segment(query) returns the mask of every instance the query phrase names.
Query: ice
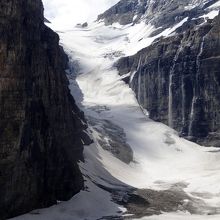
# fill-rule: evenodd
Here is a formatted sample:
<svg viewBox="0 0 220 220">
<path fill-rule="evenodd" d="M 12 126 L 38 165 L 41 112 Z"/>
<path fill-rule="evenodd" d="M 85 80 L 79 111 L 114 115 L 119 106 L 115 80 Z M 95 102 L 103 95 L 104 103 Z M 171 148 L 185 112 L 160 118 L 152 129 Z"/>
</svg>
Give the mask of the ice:
<svg viewBox="0 0 220 220">
<path fill-rule="evenodd" d="M 211 11 L 206 14 L 200 17 L 206 18 L 204 19 L 208 20 L 206 19 L 212 19 L 216 17 L 219 13 L 219 10 L 213 10 Z M 220 6 L 220 2 L 218 6 L 219 8 Z"/>
<path fill-rule="evenodd" d="M 14 219 L 21 220 L 77 220 L 86 219 L 93 220 L 108 216 L 122 216 L 126 209 L 112 201 L 111 193 L 103 189 L 103 187 L 108 189 L 145 188 L 160 190 L 169 189 L 173 184 L 183 183 L 187 186 L 183 189 L 189 196 L 203 200 L 209 207 L 218 208 L 220 204 L 220 153 L 217 149 L 203 147 L 179 137 L 174 130 L 160 123 L 155 122 L 149 119 L 145 110 L 141 109 L 133 92 L 129 86 L 122 81 L 117 71 L 113 66 L 114 62 L 121 56 L 130 55 L 149 45 L 159 36 L 166 37 L 175 34 L 175 30 L 183 24 L 189 18 L 185 18 L 174 27 L 169 28 L 159 35 L 154 37 L 149 36 L 156 28 L 143 22 L 136 25 L 121 26 L 117 23 L 107 27 L 102 22 L 90 24 L 87 28 L 73 28 L 68 31 L 59 32 L 62 45 L 70 58 L 70 62 L 77 61 L 79 68 L 76 76 L 69 75 L 71 93 L 75 97 L 76 101 L 85 113 L 86 118 L 90 121 L 92 119 L 96 122 L 95 126 L 90 123 L 88 131 L 94 139 L 94 144 L 85 147 L 84 153 L 85 163 L 80 162 L 80 167 L 86 181 L 85 184 L 86 188 L 70 200 L 46 209 L 39 210 Z M 121 161 L 112 154 L 101 147 L 98 141 L 103 136 L 94 128 L 104 121 L 108 121 L 122 128 L 126 135 L 126 140 L 134 152 L 134 160 L 128 164 Z M 159 216 L 146 217 L 147 220 L 174 219 L 189 219 L 196 220 L 209 219 L 214 220 L 219 219 L 218 211 L 212 215 L 193 215 L 178 212 L 169 214 L 165 213 Z M 203 197 L 207 192 L 210 197 Z"/>
<path fill-rule="evenodd" d="M 214 4 L 212 5 L 208 8 L 212 8 L 210 9 L 220 7 L 220 1 L 219 0 Z"/>
<path fill-rule="evenodd" d="M 101 158 L 100 162 L 112 177 L 120 182 L 132 187 L 162 190 L 167 189 L 175 183 L 186 183 L 187 187 L 184 190 L 188 195 L 193 196 L 197 193 L 197 197 L 207 203 L 207 206 L 218 207 L 220 200 L 218 196 L 220 189 L 219 183 L 220 179 L 220 166 L 219 162 L 220 154 L 213 148 L 205 148 L 179 137 L 174 130 L 160 123 L 153 122 L 143 113 L 138 104 L 133 92 L 125 83 L 121 81 L 116 70 L 111 67 L 116 58 L 111 59 L 102 55 L 109 51 L 114 51 L 119 48 L 115 45 L 120 45 L 124 53 L 123 44 L 128 44 L 124 39 L 125 30 L 123 29 L 102 26 L 102 24 L 98 24 L 87 31 L 74 31 L 61 34 L 62 43 L 67 52 L 70 50 L 75 51 L 83 66 L 90 66 L 89 71 L 81 74 L 77 77 L 77 82 L 84 95 L 83 102 L 84 110 L 86 115 L 94 117 L 100 120 L 108 120 L 122 128 L 126 134 L 127 139 L 127 143 L 131 146 L 134 153 L 134 161 L 128 165 L 123 163 L 109 154 L 99 148 Z M 98 106 L 105 106 L 107 110 L 97 113 L 90 109 Z M 80 49 L 72 42 L 80 42 L 85 46 Z M 212 199 L 203 198 L 203 193 L 209 193 Z M 88 53 L 87 48 L 90 48 Z"/>
</svg>

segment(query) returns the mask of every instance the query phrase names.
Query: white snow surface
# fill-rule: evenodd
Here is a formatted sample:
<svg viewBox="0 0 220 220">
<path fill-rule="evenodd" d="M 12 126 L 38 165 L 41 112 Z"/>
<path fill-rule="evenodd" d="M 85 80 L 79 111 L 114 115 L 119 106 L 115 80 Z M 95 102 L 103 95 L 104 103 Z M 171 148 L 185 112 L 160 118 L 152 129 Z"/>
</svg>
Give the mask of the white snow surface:
<svg viewBox="0 0 220 220">
<path fill-rule="evenodd" d="M 215 17 L 219 14 L 219 11 L 217 10 L 213 10 L 211 11 L 206 14 L 200 17 L 202 17 L 206 19 L 207 21 L 207 17 L 209 19 L 213 19 Z"/>
<path fill-rule="evenodd" d="M 220 0 L 219 0 L 214 4 L 209 7 L 209 8 L 213 9 L 214 8 L 220 7 Z"/>
<path fill-rule="evenodd" d="M 59 32 L 62 45 L 70 58 L 70 62 L 78 62 L 80 68 L 76 77 L 69 75 L 71 93 L 88 118 L 92 117 L 101 122 L 107 120 L 123 129 L 126 135 L 127 142 L 132 148 L 134 155 L 134 161 L 129 164 L 124 163 L 102 148 L 97 142 L 101 135 L 90 125 L 88 130 L 94 140 L 94 144 L 85 147 L 84 153 L 85 163 L 81 162 L 80 167 L 85 179 L 86 188 L 70 200 L 46 209 L 37 210 L 31 213 L 15 218 L 17 220 L 95 220 L 105 216 L 123 215 L 127 210 L 113 202 L 110 193 L 97 186 L 100 185 L 113 188 L 133 187 L 145 189 L 146 188 L 158 190 L 168 189 L 175 184 L 184 182 L 185 186 L 184 190 L 189 196 L 203 200 L 208 207 L 212 207 L 217 212 L 210 214 L 209 208 L 201 207 L 201 215 L 193 215 L 181 212 L 173 213 L 163 213 L 162 215 L 143 218 L 143 220 L 174 220 L 183 219 L 191 220 L 204 219 L 213 220 L 220 219 L 219 211 L 220 203 L 220 149 L 203 147 L 179 137 L 174 130 L 160 123 L 155 122 L 149 119 L 139 106 L 132 90 L 122 81 L 116 69 L 113 68 L 113 63 L 121 56 L 134 54 L 139 50 L 151 44 L 156 38 L 148 37 L 156 29 L 152 26 L 141 23 L 133 26 L 129 25 L 123 26 L 116 24 L 107 27 L 102 23 L 93 23 L 87 28 L 73 28 L 69 31 Z M 187 19 L 183 19 L 176 27 L 168 29 L 158 36 L 166 37 L 175 33 L 175 29 L 182 25 Z"/>
</svg>

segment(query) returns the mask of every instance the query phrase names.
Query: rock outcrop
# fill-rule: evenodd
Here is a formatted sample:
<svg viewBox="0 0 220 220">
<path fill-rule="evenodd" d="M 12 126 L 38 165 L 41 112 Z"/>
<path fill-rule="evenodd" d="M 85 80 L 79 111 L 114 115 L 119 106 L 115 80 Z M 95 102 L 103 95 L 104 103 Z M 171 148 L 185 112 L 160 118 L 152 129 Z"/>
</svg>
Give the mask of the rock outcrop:
<svg viewBox="0 0 220 220">
<path fill-rule="evenodd" d="M 103 20 L 107 26 L 117 22 L 122 25 L 133 24 L 143 21 L 150 24 L 155 26 L 156 28 L 160 28 L 160 32 L 167 28 L 169 28 L 174 25 L 180 22 L 183 18 L 187 17 L 192 18 L 198 18 L 202 15 L 206 14 L 212 9 L 208 8 L 219 0 L 212 0 L 208 1 L 204 0 L 174 0 L 170 1 L 160 0 L 154 1 L 156 0 L 122 0 L 102 14 L 98 16 L 98 21 Z"/>
<path fill-rule="evenodd" d="M 199 143 L 206 145 L 212 145 L 220 147 L 220 16 L 217 16 L 214 20 L 210 20 L 202 25 L 197 26 L 193 23 L 189 22 L 178 29 L 176 34 L 170 37 L 156 39 L 154 43 L 147 48 L 143 49 L 133 56 L 120 59 L 116 65 L 122 75 L 130 72 L 132 76 L 129 79 L 130 85 L 135 92 L 138 100 L 140 104 L 149 111 L 150 118 L 162 122 L 179 131 L 181 135 Z"/>
<path fill-rule="evenodd" d="M 82 189 L 83 185 L 83 179 L 77 163 L 82 157 L 83 145 L 86 135 L 84 131 L 87 127 L 83 121 L 83 113 L 77 108 L 68 88 L 68 81 L 64 71 L 67 66 L 67 58 L 59 44 L 59 39 L 58 35 L 44 25 L 43 6 L 41 0 L 9 0 L 0 2 L 0 220 L 24 213 L 36 208 L 41 208 L 54 204 L 59 200 L 67 200 Z"/>
</svg>

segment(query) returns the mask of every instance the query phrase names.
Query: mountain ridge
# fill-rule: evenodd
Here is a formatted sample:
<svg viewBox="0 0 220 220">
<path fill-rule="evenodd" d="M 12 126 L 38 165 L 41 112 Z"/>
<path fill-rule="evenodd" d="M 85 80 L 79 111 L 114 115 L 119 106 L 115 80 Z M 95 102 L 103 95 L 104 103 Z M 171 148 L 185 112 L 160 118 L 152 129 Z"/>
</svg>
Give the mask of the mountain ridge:
<svg viewBox="0 0 220 220">
<path fill-rule="evenodd" d="M 206 18 L 206 14 L 213 13 L 209 7 L 219 1 L 195 1 L 193 7 L 186 11 L 179 10 L 182 6 L 175 7 L 175 1 L 171 3 L 164 3 L 172 6 L 165 9 L 173 12 L 167 15 L 168 21 L 165 16 L 151 18 L 151 11 L 140 17 L 144 22 L 148 22 L 156 28 L 151 34 L 150 37 L 156 36 L 155 40 L 148 46 L 139 51 L 134 55 L 129 57 L 120 58 L 115 65 L 122 76 L 130 73 L 130 78 L 126 76 L 125 81 L 129 83 L 131 87 L 134 91 L 141 106 L 149 111 L 150 118 L 164 123 L 175 129 L 183 136 L 198 143 L 208 146 L 216 146 L 220 147 L 220 137 L 219 130 L 220 126 L 219 119 L 218 105 L 219 84 L 217 83 L 218 69 L 218 59 L 209 62 L 213 62 L 213 67 L 207 63 L 213 73 L 211 79 L 208 79 L 210 70 L 203 66 L 199 59 L 205 56 L 206 50 L 210 54 L 204 59 L 209 60 L 216 55 L 218 49 L 214 49 L 213 45 L 215 42 L 215 48 L 218 48 L 218 35 L 213 36 L 211 29 L 217 29 L 219 16 L 213 20 Z M 173 27 L 184 18 L 185 20 L 170 35 L 166 36 L 161 35 L 169 28 Z M 163 7 L 159 6 L 159 1 L 153 1 L 151 8 L 156 7 L 153 9 L 163 16 L 164 11 Z M 121 5 L 126 4 L 124 0 L 120 2 L 104 13 L 100 16 L 107 16 L 103 21 L 108 18 L 108 13 Z M 181 3 L 185 8 L 192 1 L 185 1 Z M 202 93 L 196 94 L 198 86 L 205 94 Z M 116 15 L 116 19 L 120 24 L 120 18 Z M 210 52 L 209 48 L 213 48 L 213 54 Z M 173 20 L 173 14 L 176 14 L 175 20 Z M 205 39 L 211 36 L 209 41 Z M 206 70 L 200 73 L 204 67 Z M 200 81 L 195 78 L 199 76 Z M 133 3 L 139 1 L 129 1 Z M 214 88 L 212 92 L 210 86 Z M 198 103 L 194 103 L 197 98 Z"/>
</svg>

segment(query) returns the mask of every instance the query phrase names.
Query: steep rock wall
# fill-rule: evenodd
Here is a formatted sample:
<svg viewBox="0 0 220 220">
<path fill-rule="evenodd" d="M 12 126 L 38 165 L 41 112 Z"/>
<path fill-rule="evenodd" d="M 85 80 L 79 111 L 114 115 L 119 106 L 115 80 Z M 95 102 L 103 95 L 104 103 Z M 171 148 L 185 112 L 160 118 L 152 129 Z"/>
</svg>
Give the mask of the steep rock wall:
<svg viewBox="0 0 220 220">
<path fill-rule="evenodd" d="M 209 6 L 213 5 L 219 0 L 208 0 L 210 1 L 202 0 L 174 0 L 170 1 L 160 0 L 121 0 L 116 4 L 102 14 L 98 16 L 98 21 L 104 21 L 106 25 L 110 25 L 117 22 L 122 25 L 130 24 L 134 24 L 143 21 L 147 24 L 153 25 L 158 28 L 157 33 L 162 31 L 173 26 L 178 23 L 182 20 L 187 17 L 192 18 L 198 18 L 202 15 L 207 14 L 211 10 Z M 218 8 L 218 6 L 215 7 Z"/>
<path fill-rule="evenodd" d="M 83 144 L 83 140 L 86 135 L 84 131 L 86 127 L 83 121 L 83 113 L 79 110 L 70 94 L 68 87 L 68 81 L 64 71 L 67 66 L 67 58 L 59 44 L 59 37 L 54 32 L 44 25 L 43 8 L 41 0 L 9 0 L 0 2 L 0 220 L 27 212 L 33 209 L 48 206 L 54 204 L 58 200 L 65 200 L 70 198 L 82 189 L 83 185 L 83 179 L 76 162 L 82 158 Z"/>
<path fill-rule="evenodd" d="M 158 39 L 150 46 L 142 50 L 133 56 L 120 59 L 116 65 L 122 75 L 130 72 L 131 76 L 129 80 L 132 88 L 135 92 L 138 100 L 140 104 L 149 111 L 150 118 L 164 123 L 180 132 L 180 134 L 196 142 L 207 145 L 212 145 L 220 147 L 220 25 L 220 15 L 213 20 L 210 20 L 199 28 L 194 26 L 184 27 L 184 31 L 178 30 L 179 34 L 168 38 L 162 38 Z"/>
</svg>

